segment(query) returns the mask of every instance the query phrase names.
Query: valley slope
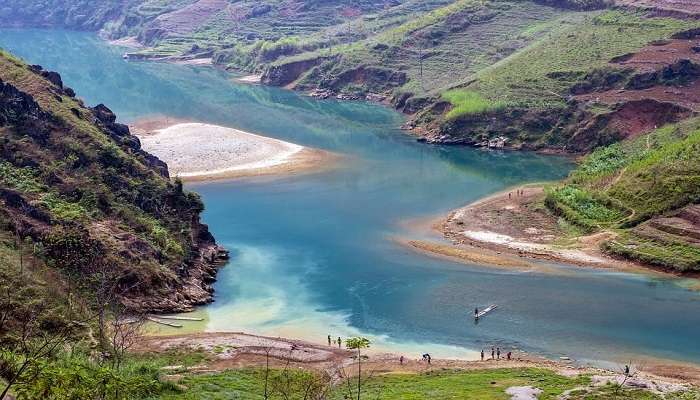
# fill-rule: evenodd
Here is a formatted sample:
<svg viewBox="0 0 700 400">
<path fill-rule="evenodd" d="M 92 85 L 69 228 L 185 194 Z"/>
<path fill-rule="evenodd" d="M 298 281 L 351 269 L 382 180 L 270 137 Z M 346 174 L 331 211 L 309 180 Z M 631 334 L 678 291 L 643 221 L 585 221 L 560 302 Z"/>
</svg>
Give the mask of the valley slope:
<svg viewBox="0 0 700 400">
<path fill-rule="evenodd" d="M 59 74 L 28 65 L 3 51 L 0 56 L 0 228 L 3 241 L 3 272 L 14 273 L 16 254 L 49 266 L 54 273 L 51 279 L 59 287 L 100 278 L 104 284 L 114 285 L 122 303 L 135 310 L 150 311 L 183 311 L 211 300 L 216 267 L 227 257 L 199 218 L 204 206 L 197 194 L 183 190 L 181 182 L 171 182 L 166 164 L 142 150 L 138 139 L 130 134 L 128 127 L 117 122 L 114 114 L 105 106 L 88 107 L 62 82 Z"/>
</svg>

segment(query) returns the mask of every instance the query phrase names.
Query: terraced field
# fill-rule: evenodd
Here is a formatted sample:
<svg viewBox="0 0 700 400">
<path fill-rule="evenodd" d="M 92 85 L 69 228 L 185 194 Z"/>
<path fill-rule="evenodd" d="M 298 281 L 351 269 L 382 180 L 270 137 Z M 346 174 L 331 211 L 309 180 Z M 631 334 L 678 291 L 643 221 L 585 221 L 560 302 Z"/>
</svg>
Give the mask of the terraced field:
<svg viewBox="0 0 700 400">
<path fill-rule="evenodd" d="M 700 205 L 699 155 L 700 121 L 696 118 L 678 124 L 668 125 L 652 132 L 593 152 L 572 174 L 567 182 L 548 195 L 547 204 L 550 209 L 564 208 L 567 212 L 558 214 L 570 222 L 592 231 L 607 229 L 616 233 L 615 238 L 603 244 L 603 249 L 609 253 L 667 269 L 687 273 L 700 271 Z M 569 190 L 580 193 L 579 198 L 605 198 L 613 208 L 630 210 L 626 218 L 610 222 L 608 209 L 612 207 L 593 208 L 584 202 L 572 202 L 558 193 Z"/>
</svg>

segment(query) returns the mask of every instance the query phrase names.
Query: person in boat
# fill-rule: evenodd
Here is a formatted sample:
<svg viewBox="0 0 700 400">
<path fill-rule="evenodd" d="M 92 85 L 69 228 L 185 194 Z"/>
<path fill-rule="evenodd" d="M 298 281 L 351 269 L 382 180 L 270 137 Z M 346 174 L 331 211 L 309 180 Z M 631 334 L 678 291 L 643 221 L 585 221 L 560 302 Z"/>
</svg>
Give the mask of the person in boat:
<svg viewBox="0 0 700 400">
<path fill-rule="evenodd" d="M 477 318 L 478 318 L 479 310 L 478 308 L 475 308 L 474 313 L 474 317 Z"/>
<path fill-rule="evenodd" d="M 481 361 L 484 361 L 484 351 L 482 348 L 481 353 Z"/>
</svg>

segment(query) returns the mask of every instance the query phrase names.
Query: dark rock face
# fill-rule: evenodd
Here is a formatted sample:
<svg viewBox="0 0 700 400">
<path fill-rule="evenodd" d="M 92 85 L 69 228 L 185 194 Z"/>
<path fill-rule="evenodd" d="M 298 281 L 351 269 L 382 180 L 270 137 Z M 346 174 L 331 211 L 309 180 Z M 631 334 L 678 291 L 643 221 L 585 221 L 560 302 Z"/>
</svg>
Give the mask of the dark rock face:
<svg viewBox="0 0 700 400">
<path fill-rule="evenodd" d="M 536 3 L 540 3 L 554 7 L 576 10 L 594 10 L 607 8 L 614 3 L 610 0 L 535 0 Z"/>
<path fill-rule="evenodd" d="M 372 91 L 381 92 L 404 85 L 407 81 L 407 77 L 405 72 L 391 70 L 389 69 L 371 66 L 361 66 L 354 69 L 344 71 L 333 79 L 327 82 L 321 82 L 320 85 L 323 88 L 329 88 L 335 90 L 339 90 L 349 84 L 359 84 L 369 88 Z"/>
<path fill-rule="evenodd" d="M 32 97 L 20 91 L 14 86 L 0 80 L 0 126 L 11 125 L 23 125 L 30 121 L 37 121 L 46 115 Z"/>
<path fill-rule="evenodd" d="M 685 84 L 700 77 L 700 65 L 694 63 L 689 60 L 685 59 L 667 66 L 660 70 L 636 75 L 632 77 L 626 86 L 625 89 L 637 90 L 646 89 L 658 85 L 670 85 Z"/>
<path fill-rule="evenodd" d="M 694 28 L 685 31 L 679 32 L 673 35 L 672 38 L 673 39 L 691 40 L 695 39 L 700 38 L 700 28 Z"/>
<path fill-rule="evenodd" d="M 294 82 L 305 72 L 327 60 L 327 57 L 320 57 L 312 59 L 297 61 L 277 66 L 277 65 L 269 67 L 263 74 L 261 81 L 264 84 L 274 86 L 285 86 Z"/>
</svg>

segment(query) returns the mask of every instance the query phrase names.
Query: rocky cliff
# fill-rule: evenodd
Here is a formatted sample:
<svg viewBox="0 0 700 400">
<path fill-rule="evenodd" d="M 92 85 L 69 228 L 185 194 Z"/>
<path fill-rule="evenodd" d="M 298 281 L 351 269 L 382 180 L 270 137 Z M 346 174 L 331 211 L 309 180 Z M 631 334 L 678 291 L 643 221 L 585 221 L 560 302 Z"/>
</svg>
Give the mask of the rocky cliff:
<svg viewBox="0 0 700 400">
<path fill-rule="evenodd" d="M 206 226 L 199 220 L 203 205 L 196 193 L 186 192 L 179 182 L 170 181 L 166 164 L 141 149 L 138 138 L 131 135 L 127 126 L 116 122 L 116 116 L 104 105 L 89 107 L 75 97 L 73 90 L 64 86 L 59 74 L 43 70 L 40 66 L 30 66 L 5 53 L 0 54 L 0 229 L 13 232 L 35 243 L 35 254 L 66 277 L 88 279 L 99 273 L 114 280 L 123 303 L 137 309 L 159 312 L 190 310 L 193 306 L 211 301 L 216 268 L 226 260 L 226 251 L 218 246 Z"/>
</svg>

